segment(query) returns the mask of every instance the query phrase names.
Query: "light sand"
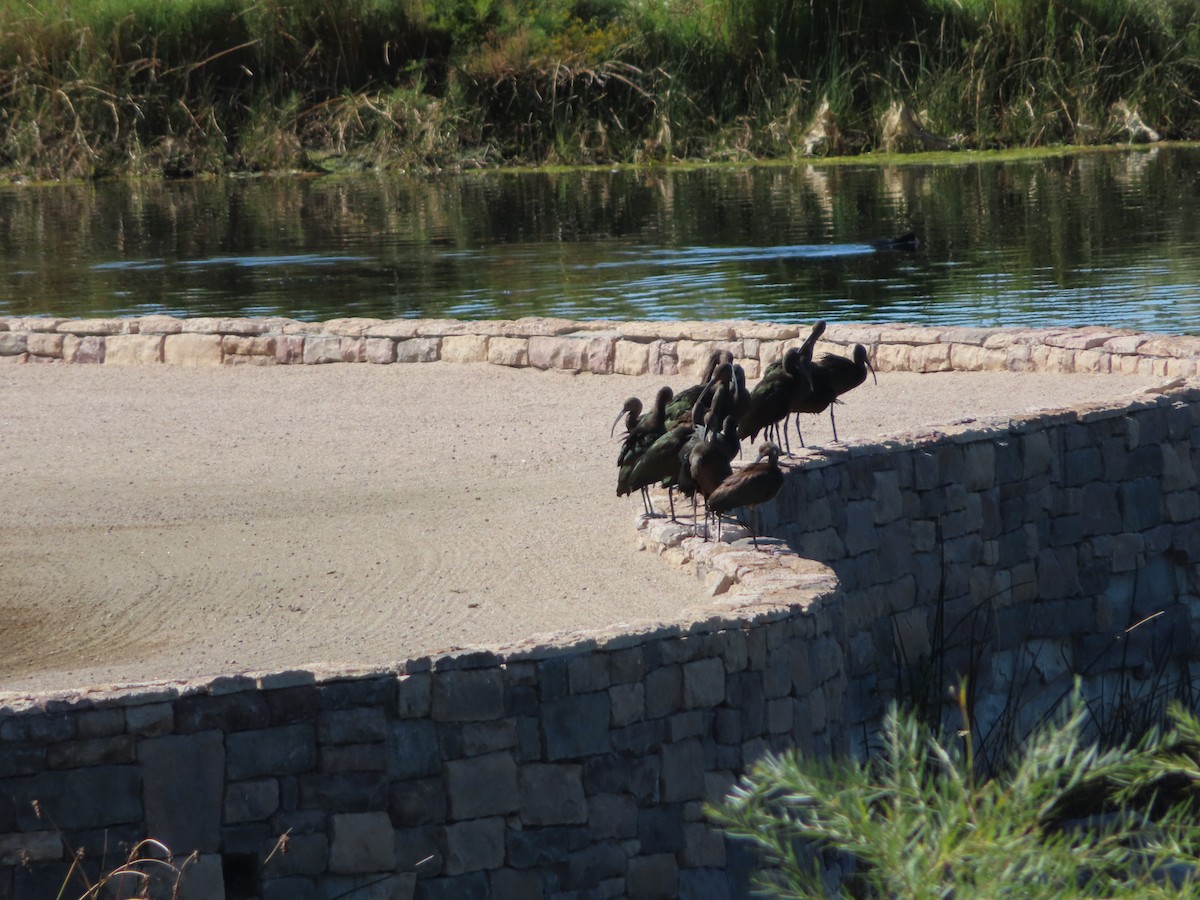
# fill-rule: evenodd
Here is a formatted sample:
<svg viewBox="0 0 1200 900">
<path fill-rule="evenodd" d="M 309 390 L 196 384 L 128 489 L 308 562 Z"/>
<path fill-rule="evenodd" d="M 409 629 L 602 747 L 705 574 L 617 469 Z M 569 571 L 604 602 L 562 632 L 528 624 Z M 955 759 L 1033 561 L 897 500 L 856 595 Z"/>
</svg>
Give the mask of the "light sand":
<svg viewBox="0 0 1200 900">
<path fill-rule="evenodd" d="M 635 550 L 639 498 L 614 496 L 616 443 L 608 433 L 626 395 L 649 399 L 663 382 L 684 388 L 689 378 L 589 376 L 491 366 L 439 364 L 186 369 L 24 365 L 0 368 L 0 691 L 29 691 L 295 667 L 311 663 L 380 664 L 451 648 L 509 644 L 542 632 L 599 627 L 634 619 L 674 620 L 679 610 L 705 604 L 700 584 L 653 555 Z M 996 415 L 1126 396 L 1154 380 L 1128 377 L 885 373 L 849 395 L 837 414 L 842 440 L 900 432 L 970 416 Z M 809 417 L 805 435 L 811 444 L 830 440 L 829 417 Z"/>
</svg>

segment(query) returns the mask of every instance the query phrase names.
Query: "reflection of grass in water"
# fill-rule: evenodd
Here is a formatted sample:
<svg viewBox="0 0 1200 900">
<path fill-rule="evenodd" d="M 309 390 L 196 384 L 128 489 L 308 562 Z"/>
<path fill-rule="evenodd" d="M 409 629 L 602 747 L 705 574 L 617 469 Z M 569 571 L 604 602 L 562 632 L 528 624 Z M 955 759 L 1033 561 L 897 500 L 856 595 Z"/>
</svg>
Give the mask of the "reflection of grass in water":
<svg viewBox="0 0 1200 900">
<path fill-rule="evenodd" d="M 827 152 L 871 150 L 880 144 L 879 115 L 897 98 L 924 112 L 926 127 L 976 148 L 1118 139 L 1109 110 L 1125 100 L 1169 136 L 1196 135 L 1200 14 L 1192 0 L 815 0 L 803 3 L 750 0 L 555 0 L 543 3 L 502 0 L 301 0 L 297 3 L 208 0 L 109 2 L 105 0 L 0 0 L 0 76 L 8 87 L 0 103 L 7 124 L 0 141 L 0 165 L 53 177 L 129 172 L 189 173 L 238 169 L 350 169 L 384 163 L 406 168 L 474 167 L 502 162 L 568 164 L 654 161 L 667 158 L 791 158 L 801 152 L 814 110 L 826 101 L 840 133 Z"/>
<path fill-rule="evenodd" d="M 1196 239 L 1200 224 L 1193 180 L 1196 149 L 1162 148 L 1154 151 L 1090 152 L 1080 155 L 984 154 L 980 164 L 936 165 L 718 167 L 478 175 L 427 180 L 404 176 L 306 180 L 287 179 L 154 181 L 7 191 L 0 199 L 15 236 L 0 281 L 0 307 L 8 314 L 106 315 L 123 303 L 136 314 L 157 303 L 199 314 L 238 315 L 247 310 L 317 319 L 355 313 L 386 317 L 460 315 L 489 318 L 557 312 L 573 317 L 709 317 L 712 302 L 724 317 L 791 321 L 863 319 L 1011 325 L 1027 322 L 1126 322 L 1090 314 L 1095 305 L 1128 296 L 1135 317 L 1160 286 L 1200 284 Z M 820 246 L 886 236 L 911 227 L 920 231 L 924 246 L 916 254 L 873 254 L 840 261 L 786 257 L 691 270 L 684 264 L 670 270 L 677 291 L 633 297 L 625 285 L 649 270 L 586 268 L 588 263 L 625 261 L 658 248 Z M 327 253 L 375 258 L 342 266 L 268 270 L 240 267 L 199 269 L 184 282 L 178 262 L 235 254 Z M 92 269 L 94 262 L 144 262 L 158 259 L 166 269 Z M 1179 303 L 1169 321 L 1196 328 L 1192 308 Z M 1150 330 L 1176 329 L 1154 315 L 1133 325 Z M 539 254 L 535 265 L 514 255 L 513 248 Z M 1143 272 L 1144 290 L 1130 277 Z"/>
</svg>

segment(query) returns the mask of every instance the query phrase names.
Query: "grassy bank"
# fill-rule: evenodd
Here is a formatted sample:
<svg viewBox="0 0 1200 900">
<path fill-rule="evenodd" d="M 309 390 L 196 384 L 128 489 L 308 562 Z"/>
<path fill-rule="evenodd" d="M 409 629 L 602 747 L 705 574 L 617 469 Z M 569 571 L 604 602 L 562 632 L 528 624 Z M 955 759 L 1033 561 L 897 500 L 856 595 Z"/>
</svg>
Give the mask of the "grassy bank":
<svg viewBox="0 0 1200 900">
<path fill-rule="evenodd" d="M 1200 14 L 1193 0 L 496 0 L 136 0 L 0 0 L 0 169 L 46 178 L 384 166 L 437 169 L 510 164 L 581 164 L 686 159 L 780 158 L 918 148 L 987 148 L 1126 141 L 1133 110 L 1163 138 L 1200 138 Z"/>
</svg>

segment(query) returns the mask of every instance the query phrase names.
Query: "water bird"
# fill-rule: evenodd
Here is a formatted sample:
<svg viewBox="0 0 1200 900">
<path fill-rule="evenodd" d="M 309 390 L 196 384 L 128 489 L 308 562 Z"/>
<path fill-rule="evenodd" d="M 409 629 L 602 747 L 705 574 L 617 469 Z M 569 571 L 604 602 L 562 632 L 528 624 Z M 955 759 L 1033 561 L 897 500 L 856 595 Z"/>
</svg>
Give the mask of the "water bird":
<svg viewBox="0 0 1200 900">
<path fill-rule="evenodd" d="M 643 409 L 643 403 L 637 396 L 626 398 L 621 412 L 614 422 L 610 430 L 610 438 L 615 434 L 615 429 L 622 416 L 625 416 L 625 429 L 623 437 L 632 432 L 637 425 Z"/>
<path fill-rule="evenodd" d="M 655 405 L 652 410 L 639 418 L 629 428 L 629 424 L 633 417 L 631 411 L 633 406 L 628 399 L 621 413 L 626 416 L 627 429 L 618 458 L 617 497 L 632 493 L 630 482 L 633 470 L 642 455 L 665 432 L 666 409 L 673 396 L 672 388 L 664 385 L 656 394 Z M 648 490 L 643 486 L 642 493 L 645 513 L 650 514 L 652 510 Z M 636 405 L 640 407 L 640 400 Z"/>
<path fill-rule="evenodd" d="M 722 429 L 709 428 L 702 434 L 697 431 L 680 452 L 681 467 L 678 485 L 684 493 L 691 496 L 693 503 L 693 522 L 696 522 L 696 495 L 700 494 L 705 500 L 706 535 L 709 515 L 708 498 L 721 483 L 732 474 L 731 462 L 740 450 L 736 418 L 728 414 L 723 421 Z"/>
<path fill-rule="evenodd" d="M 913 232 L 907 232 L 901 235 L 889 238 L 873 240 L 868 243 L 877 251 L 904 251 L 909 252 L 918 250 L 921 245 L 919 237 Z"/>
<path fill-rule="evenodd" d="M 795 426 L 802 448 L 804 444 L 799 424 L 799 413 L 818 414 L 829 408 L 834 442 L 838 441 L 834 411 L 834 405 L 842 401 L 837 398 L 864 383 L 868 369 L 877 385 L 877 377 L 868 357 L 866 348 L 861 344 L 856 344 L 851 359 L 833 354 L 824 354 L 811 368 L 812 390 L 805 395 L 795 398 L 790 411 L 796 413 Z"/>
<path fill-rule="evenodd" d="M 671 519 L 675 520 L 673 500 L 673 489 L 677 485 L 681 469 L 680 455 L 684 446 L 696 431 L 691 424 L 678 426 L 664 433 L 640 454 L 630 472 L 628 483 L 630 490 L 642 489 L 649 512 L 648 489 L 651 484 L 660 483 L 668 489 Z"/>
<path fill-rule="evenodd" d="M 813 326 L 809 335 L 801 346 L 788 349 L 780 363 L 769 366 L 751 393 L 739 423 L 739 437 L 756 440 L 759 431 L 775 427 L 789 415 L 791 406 L 812 389 L 811 368 L 813 349 L 818 338 L 824 333 L 826 325 L 825 321 L 818 321 Z M 786 428 L 783 440 L 787 444 Z"/>
<path fill-rule="evenodd" d="M 778 463 L 781 451 L 776 443 L 764 442 L 758 446 L 758 457 L 754 463 L 740 468 L 724 479 L 718 487 L 711 492 L 707 499 L 707 509 L 717 516 L 719 541 L 720 516 L 731 510 L 744 507 L 750 508 L 757 518 L 757 507 L 775 497 L 783 485 L 783 475 Z M 757 550 L 757 526 L 751 526 L 751 532 L 754 545 Z"/>
<path fill-rule="evenodd" d="M 731 352 L 727 350 L 714 350 L 710 353 L 702 370 L 700 382 L 682 390 L 675 395 L 667 410 L 668 421 L 677 421 L 692 409 L 695 404 L 701 397 L 712 381 L 714 374 L 720 365 L 724 363 L 733 364 L 733 357 Z"/>
</svg>

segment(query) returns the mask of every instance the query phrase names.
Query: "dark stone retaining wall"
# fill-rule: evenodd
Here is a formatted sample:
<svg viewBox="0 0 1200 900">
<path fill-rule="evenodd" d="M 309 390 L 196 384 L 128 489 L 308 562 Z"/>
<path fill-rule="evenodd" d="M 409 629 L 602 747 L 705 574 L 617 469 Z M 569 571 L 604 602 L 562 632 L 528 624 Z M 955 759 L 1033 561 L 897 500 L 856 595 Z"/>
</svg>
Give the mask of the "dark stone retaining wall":
<svg viewBox="0 0 1200 900">
<path fill-rule="evenodd" d="M 55 897 L 75 848 L 91 873 L 120 862 L 127 846 L 149 834 L 187 857 L 184 897 L 330 898 L 335 897 L 723 897 L 739 895 L 751 859 L 704 823 L 703 802 L 718 798 L 763 752 L 796 746 L 811 754 L 862 754 L 889 699 L 912 694 L 923 676 L 972 675 L 981 734 L 1016 709 L 1018 729 L 1034 722 L 1079 674 L 1093 700 L 1147 702 L 1165 671 L 1190 680 L 1200 616 L 1196 564 L 1200 554 L 1200 390 L 1182 384 L 1131 403 L 977 423 L 874 445 L 854 443 L 810 453 L 792 465 L 779 500 L 766 510 L 765 528 L 799 553 L 763 553 L 700 541 L 670 523 L 640 522 L 644 545 L 695 572 L 713 601 L 671 623 L 624 623 L 604 632 L 550 636 L 516 647 L 418 659 L 377 670 L 246 673 L 198 683 L 166 683 L 34 697 L 0 695 L 0 898 Z M 1068 349 L 992 331 L 977 344 L 926 342 L 928 329 L 890 330 L 916 344 L 876 339 L 876 354 L 922 367 L 964 359 L 1045 366 L 1107 354 L 1107 370 L 1152 372 L 1195 375 L 1189 340 L 1137 337 L 1092 331 L 1052 333 Z M 14 328 L 0 329 L 0 355 L 31 362 L 45 344 L 87 353 L 111 365 L 107 335 Z M 555 340 L 608 342 L 610 363 L 661 342 L 590 335 Z M 708 343 L 676 338 L 672 364 L 702 359 Z M 555 359 L 579 362 L 592 358 L 569 345 Z M 1147 344 L 1165 355 L 1138 357 Z"/>
</svg>

